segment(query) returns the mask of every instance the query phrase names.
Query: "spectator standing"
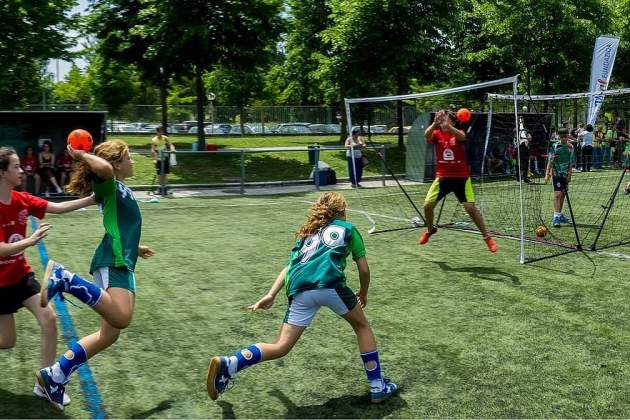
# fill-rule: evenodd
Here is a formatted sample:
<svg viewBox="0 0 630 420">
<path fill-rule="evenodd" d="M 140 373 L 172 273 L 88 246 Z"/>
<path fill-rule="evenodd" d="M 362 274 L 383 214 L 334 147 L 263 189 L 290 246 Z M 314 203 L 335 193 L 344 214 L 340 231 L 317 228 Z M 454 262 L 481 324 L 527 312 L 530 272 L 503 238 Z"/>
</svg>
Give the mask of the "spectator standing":
<svg viewBox="0 0 630 420">
<path fill-rule="evenodd" d="M 167 195 L 167 176 L 170 172 L 170 152 L 174 152 L 175 148 L 168 137 L 164 135 L 164 131 L 162 127 L 156 127 L 156 136 L 153 137 L 151 143 L 151 153 L 156 170 L 156 173 L 159 179 L 159 185 L 160 185 L 158 194 L 165 196 Z"/>
<path fill-rule="evenodd" d="M 612 166 L 613 159 L 612 158 L 613 153 L 615 144 L 614 140 L 615 138 L 615 133 L 613 129 L 612 124 L 608 124 L 605 137 L 605 147 L 603 151 L 603 160 L 605 166 Z"/>
<path fill-rule="evenodd" d="M 352 129 L 351 136 L 347 138 L 345 143 L 347 163 L 348 163 L 348 172 L 352 187 L 360 187 L 360 183 L 362 179 L 363 167 L 363 157 L 362 150 L 365 145 L 364 139 L 360 136 L 360 129 L 356 127 Z"/>
<path fill-rule="evenodd" d="M 586 128 L 582 135 L 582 151 L 581 155 L 582 159 L 582 170 L 587 172 L 590 171 L 591 166 L 592 162 L 593 150 L 593 127 L 591 124 L 587 124 Z"/>
<path fill-rule="evenodd" d="M 593 147 L 593 169 L 602 169 L 602 163 L 603 153 L 605 145 L 605 135 L 600 125 L 596 130 L 594 134 Z"/>
<path fill-rule="evenodd" d="M 25 154 L 20 159 L 20 163 L 21 167 L 24 172 L 24 175 L 22 179 L 22 186 L 21 188 L 23 192 L 27 192 L 28 178 L 33 178 L 34 182 L 34 194 L 38 194 L 40 190 L 41 183 L 41 179 L 38 170 L 38 158 L 36 154 L 33 146 L 27 146 L 25 150 Z"/>
</svg>

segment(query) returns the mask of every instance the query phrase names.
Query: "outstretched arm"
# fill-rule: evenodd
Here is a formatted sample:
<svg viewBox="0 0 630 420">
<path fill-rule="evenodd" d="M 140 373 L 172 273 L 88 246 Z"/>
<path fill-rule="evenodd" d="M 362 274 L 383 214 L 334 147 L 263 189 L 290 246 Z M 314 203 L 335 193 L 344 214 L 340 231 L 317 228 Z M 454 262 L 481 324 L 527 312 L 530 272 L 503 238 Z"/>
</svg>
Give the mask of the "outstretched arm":
<svg viewBox="0 0 630 420">
<path fill-rule="evenodd" d="M 30 237 L 12 243 L 0 242 L 0 257 L 5 257 L 21 253 L 22 252 L 29 247 L 34 245 L 40 240 L 46 237 L 48 232 L 52 227 L 52 225 L 46 223 L 42 223 L 32 234 Z"/>
<path fill-rule="evenodd" d="M 47 213 L 57 214 L 61 214 L 70 212 L 79 209 L 92 205 L 96 204 L 94 193 L 89 196 L 78 199 L 59 203 L 52 202 L 48 202 L 46 209 Z"/>
<path fill-rule="evenodd" d="M 255 304 L 248 306 L 247 310 L 254 311 L 261 309 L 269 309 L 273 305 L 275 298 L 279 291 L 283 288 L 286 275 L 289 267 L 285 267 L 279 274 L 273 284 L 268 293 L 260 299 Z"/>
</svg>

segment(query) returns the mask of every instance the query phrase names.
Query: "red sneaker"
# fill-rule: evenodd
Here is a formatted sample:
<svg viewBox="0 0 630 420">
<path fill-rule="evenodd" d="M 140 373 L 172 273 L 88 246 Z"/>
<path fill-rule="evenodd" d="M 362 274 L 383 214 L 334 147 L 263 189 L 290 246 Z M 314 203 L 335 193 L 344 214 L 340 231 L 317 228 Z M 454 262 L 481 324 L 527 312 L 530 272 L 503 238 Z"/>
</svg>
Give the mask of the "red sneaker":
<svg viewBox="0 0 630 420">
<path fill-rule="evenodd" d="M 484 238 L 484 240 L 490 252 L 495 253 L 497 250 L 497 246 L 496 242 L 492 237 L 488 236 L 489 237 Z"/>
<path fill-rule="evenodd" d="M 437 232 L 437 228 L 435 228 L 431 231 L 428 230 L 428 229 L 423 232 L 419 238 L 418 243 L 422 245 L 426 244 L 429 240 L 430 236 Z"/>
</svg>

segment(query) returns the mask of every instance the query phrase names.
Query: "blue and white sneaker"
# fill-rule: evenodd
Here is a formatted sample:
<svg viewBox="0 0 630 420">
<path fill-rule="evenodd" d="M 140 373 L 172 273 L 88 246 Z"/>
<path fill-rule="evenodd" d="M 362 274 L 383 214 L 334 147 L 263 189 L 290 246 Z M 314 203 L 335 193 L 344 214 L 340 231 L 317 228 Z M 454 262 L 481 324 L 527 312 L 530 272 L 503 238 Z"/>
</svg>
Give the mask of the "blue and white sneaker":
<svg viewBox="0 0 630 420">
<path fill-rule="evenodd" d="M 561 223 L 561 219 L 560 216 L 556 215 L 554 215 L 552 219 L 552 223 L 553 227 L 560 227 Z"/>
<path fill-rule="evenodd" d="M 33 391 L 34 395 L 38 397 L 38 398 L 42 398 L 47 399 L 46 395 L 44 390 L 39 383 L 36 380 Z M 63 405 L 66 406 L 70 404 L 71 403 L 71 399 L 68 394 L 64 392 L 63 399 Z"/>
<path fill-rule="evenodd" d="M 46 307 L 51 300 L 58 294 L 63 299 L 62 291 L 65 291 L 65 281 L 64 274 L 65 270 L 62 265 L 52 260 L 49 259 L 45 272 L 40 292 L 40 303 L 41 307 Z"/>
<path fill-rule="evenodd" d="M 386 400 L 397 393 L 399 387 L 394 383 L 393 383 L 387 378 L 383 378 L 384 387 L 379 390 L 371 390 L 371 403 L 380 403 Z"/>
<path fill-rule="evenodd" d="M 207 378 L 207 388 L 208 394 L 212 400 L 216 400 L 219 396 L 221 394 L 233 386 L 235 378 L 230 375 L 228 369 L 228 358 L 223 356 L 221 357 L 213 357 L 209 366 Z"/>
<path fill-rule="evenodd" d="M 560 223 L 565 224 L 569 224 L 572 222 L 563 214 L 561 214 L 560 217 Z"/>
<path fill-rule="evenodd" d="M 64 411 L 64 404 L 65 386 L 54 381 L 50 372 L 50 368 L 41 368 L 36 374 L 38 384 L 39 384 L 44 392 L 45 397 L 57 410 Z"/>
</svg>

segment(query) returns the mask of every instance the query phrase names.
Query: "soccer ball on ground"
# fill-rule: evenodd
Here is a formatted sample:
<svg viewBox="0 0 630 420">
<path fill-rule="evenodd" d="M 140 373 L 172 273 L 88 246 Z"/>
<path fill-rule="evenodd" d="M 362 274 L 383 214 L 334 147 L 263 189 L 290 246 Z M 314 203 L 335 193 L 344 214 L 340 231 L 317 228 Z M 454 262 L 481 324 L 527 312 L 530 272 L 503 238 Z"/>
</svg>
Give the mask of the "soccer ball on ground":
<svg viewBox="0 0 630 420">
<path fill-rule="evenodd" d="M 535 233 L 537 237 L 542 238 L 546 236 L 548 232 L 547 228 L 543 226 L 539 226 L 535 229 Z"/>
</svg>

